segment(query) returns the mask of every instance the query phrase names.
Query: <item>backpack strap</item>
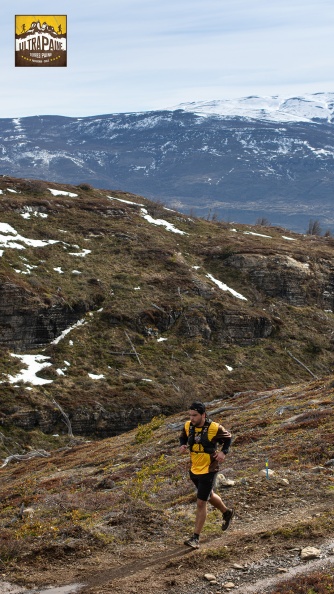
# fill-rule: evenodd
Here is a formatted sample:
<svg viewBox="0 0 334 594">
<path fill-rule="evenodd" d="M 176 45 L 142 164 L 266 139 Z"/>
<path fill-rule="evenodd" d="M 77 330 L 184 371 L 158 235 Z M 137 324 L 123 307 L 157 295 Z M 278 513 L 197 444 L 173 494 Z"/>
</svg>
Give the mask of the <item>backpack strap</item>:
<svg viewBox="0 0 334 594">
<path fill-rule="evenodd" d="M 216 451 L 217 445 L 208 439 L 208 431 L 212 421 L 207 418 L 200 432 L 195 432 L 195 426 L 190 423 L 189 427 L 188 442 L 189 448 L 191 452 L 196 453 L 206 453 L 211 454 Z M 194 451 L 193 447 L 195 443 L 201 446 L 200 451 Z"/>
</svg>

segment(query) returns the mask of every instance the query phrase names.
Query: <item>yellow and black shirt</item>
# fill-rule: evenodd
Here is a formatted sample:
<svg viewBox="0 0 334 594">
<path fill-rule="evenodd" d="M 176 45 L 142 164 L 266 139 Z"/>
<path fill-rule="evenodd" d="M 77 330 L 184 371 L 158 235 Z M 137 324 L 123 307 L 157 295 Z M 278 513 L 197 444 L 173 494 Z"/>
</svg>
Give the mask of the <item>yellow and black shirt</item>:
<svg viewBox="0 0 334 594">
<path fill-rule="evenodd" d="M 213 454 L 205 452 L 203 447 L 200 441 L 201 437 L 202 427 L 199 428 L 191 426 L 195 433 L 194 438 L 194 443 L 191 448 L 190 454 L 191 460 L 191 472 L 195 474 L 205 474 L 209 472 L 214 472 L 219 470 L 219 463 L 214 458 Z M 211 421 L 207 430 L 207 437 L 213 448 L 217 447 L 218 443 L 222 445 L 222 451 L 226 454 L 228 451 L 231 441 L 231 433 L 218 423 Z M 182 430 L 180 437 L 180 445 L 188 444 L 191 422 L 187 421 Z"/>
</svg>

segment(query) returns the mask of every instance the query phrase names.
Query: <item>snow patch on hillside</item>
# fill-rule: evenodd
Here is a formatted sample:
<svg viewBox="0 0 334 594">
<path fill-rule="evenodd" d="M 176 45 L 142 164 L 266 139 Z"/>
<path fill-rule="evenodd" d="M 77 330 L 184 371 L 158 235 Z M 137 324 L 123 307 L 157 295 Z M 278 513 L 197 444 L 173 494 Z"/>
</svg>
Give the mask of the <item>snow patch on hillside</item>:
<svg viewBox="0 0 334 594">
<path fill-rule="evenodd" d="M 0 247 L 4 247 L 14 249 L 19 249 L 21 250 L 26 248 L 21 244 L 23 243 L 31 247 L 44 247 L 48 245 L 58 243 L 58 240 L 36 240 L 27 238 L 21 235 L 12 227 L 6 223 L 0 223 Z"/>
<path fill-rule="evenodd" d="M 133 202 L 123 199 L 118 198 L 111 196 L 107 196 L 111 200 L 115 200 L 126 204 L 133 205 L 141 207 L 140 209 L 141 215 L 146 221 L 152 224 L 160 226 L 164 226 L 167 230 L 178 234 L 187 235 L 187 233 L 178 229 L 171 223 L 162 219 L 155 219 L 150 215 L 149 215 L 147 210 L 144 205 L 139 203 Z M 165 210 L 170 210 L 169 208 Z"/>
<path fill-rule="evenodd" d="M 148 213 L 146 209 L 145 208 L 141 208 L 141 212 L 144 219 L 148 221 L 149 223 L 160 226 L 164 226 L 167 230 L 178 234 L 187 235 L 187 233 L 183 231 L 178 229 L 171 223 L 162 219 L 155 219 L 150 215 Z"/>
<path fill-rule="evenodd" d="M 218 286 L 221 290 L 230 292 L 232 295 L 242 300 L 248 300 L 244 296 L 237 292 L 236 291 L 220 281 L 216 279 L 210 274 L 206 274 L 207 279 L 208 278 Z"/>
<path fill-rule="evenodd" d="M 72 326 L 64 330 L 56 339 L 51 342 L 51 344 L 57 344 L 73 329 L 86 324 L 85 320 L 83 319 L 81 319 Z"/>
<path fill-rule="evenodd" d="M 76 197 L 79 195 L 77 194 L 65 191 L 62 191 L 54 189 L 48 188 L 52 195 L 55 196 L 63 196 Z"/>
<path fill-rule="evenodd" d="M 36 374 L 44 368 L 48 367 L 52 365 L 51 363 L 46 361 L 51 357 L 40 355 L 26 355 L 10 354 L 14 357 L 19 358 L 26 367 L 26 369 L 22 369 L 16 376 L 8 375 L 10 383 L 16 383 L 21 381 L 25 383 L 29 383 L 35 385 L 42 385 L 54 382 L 54 381 L 40 378 Z"/>
</svg>

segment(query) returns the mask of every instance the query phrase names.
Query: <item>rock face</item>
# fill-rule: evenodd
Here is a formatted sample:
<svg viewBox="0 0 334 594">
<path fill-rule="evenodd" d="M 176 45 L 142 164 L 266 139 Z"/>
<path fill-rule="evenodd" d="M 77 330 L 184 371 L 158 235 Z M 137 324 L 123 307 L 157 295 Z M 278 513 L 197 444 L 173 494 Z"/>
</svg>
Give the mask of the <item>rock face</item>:
<svg viewBox="0 0 334 594">
<path fill-rule="evenodd" d="M 120 409 L 112 412 L 100 409 L 90 409 L 76 408 L 70 416 L 73 433 L 80 435 L 86 435 L 93 434 L 103 438 L 119 434 L 121 432 L 125 432 L 137 427 L 139 423 L 142 424 L 149 422 L 153 417 L 166 412 L 162 407 L 153 405 L 145 409 L 141 407 L 126 409 Z"/>
<path fill-rule="evenodd" d="M 272 332 L 274 325 L 269 317 L 261 314 L 257 314 L 252 315 L 241 310 L 232 311 L 216 305 L 216 307 L 191 307 L 186 310 L 170 316 L 167 323 L 166 314 L 158 311 L 149 319 L 147 314 L 141 318 L 141 322 L 139 325 L 147 334 L 149 328 L 152 333 L 152 321 L 154 321 L 154 326 L 159 330 L 165 330 L 174 326 L 178 336 L 186 338 L 191 338 L 200 337 L 207 341 L 212 339 L 220 343 L 235 343 L 243 345 L 252 344 L 256 339 L 269 337 Z M 146 324 L 143 328 L 142 322 L 146 319 Z M 151 319 L 151 325 L 148 324 Z"/>
<path fill-rule="evenodd" d="M 87 306 L 82 302 L 76 306 L 70 307 L 59 300 L 52 305 L 48 306 L 40 302 L 36 294 L 29 292 L 18 285 L 0 280 L 0 345 L 18 351 L 47 344 L 56 338 L 63 330 L 72 325 L 87 311 Z"/>
<path fill-rule="evenodd" d="M 46 345 L 60 335 L 62 331 L 76 323 L 89 309 L 89 305 L 82 301 L 76 305 L 70 307 L 60 300 L 52 305 L 48 306 L 40 302 L 37 296 L 12 283 L 4 283 L 0 282 L 0 345 L 17 351 L 21 351 Z M 274 326 L 270 318 L 263 315 L 251 315 L 242 311 L 217 311 L 213 309 L 207 310 L 200 307 L 194 307 L 183 311 L 173 311 L 169 314 L 159 311 L 149 312 L 145 311 L 135 321 L 129 318 L 129 322 L 140 332 L 145 336 L 151 336 L 175 327 L 178 336 L 186 338 L 202 337 L 205 341 L 213 338 L 220 343 L 236 343 L 242 345 L 252 344 L 256 339 L 269 337 Z M 123 321 L 114 311 L 111 316 L 105 315 L 114 326 Z"/>
<path fill-rule="evenodd" d="M 270 297 L 277 297 L 296 307 L 301 307 L 307 305 L 317 304 L 324 308 L 332 309 L 334 302 L 334 270 L 331 262 L 322 260 L 318 262 L 307 261 L 304 254 L 299 260 L 288 255 L 270 254 L 237 254 L 226 259 L 225 266 L 235 268 L 247 273 L 252 283 Z"/>
<path fill-rule="evenodd" d="M 253 343 L 256 339 L 269 337 L 273 329 L 273 324 L 269 317 L 262 315 L 252 315 L 241 312 L 237 312 L 225 311 L 222 316 L 218 318 L 216 317 L 211 320 L 212 325 L 217 334 L 217 339 L 221 342 L 234 342 L 245 345 Z"/>
<path fill-rule="evenodd" d="M 131 430 L 140 424 L 144 424 L 148 422 L 155 416 L 169 412 L 162 407 L 153 405 L 146 408 L 140 407 L 128 409 L 124 408 L 117 411 L 108 411 L 97 406 L 95 408 L 83 407 L 78 407 L 74 409 L 68 414 L 73 432 L 77 436 L 81 435 L 92 436 L 103 438 L 110 437 Z M 1 422 L 4 427 L 14 425 L 27 431 L 38 429 L 47 434 L 51 434 L 57 431 L 65 433 L 66 431 L 61 414 L 57 409 L 50 406 L 45 406 L 37 408 L 23 407 L 18 408 L 7 415 Z"/>
</svg>

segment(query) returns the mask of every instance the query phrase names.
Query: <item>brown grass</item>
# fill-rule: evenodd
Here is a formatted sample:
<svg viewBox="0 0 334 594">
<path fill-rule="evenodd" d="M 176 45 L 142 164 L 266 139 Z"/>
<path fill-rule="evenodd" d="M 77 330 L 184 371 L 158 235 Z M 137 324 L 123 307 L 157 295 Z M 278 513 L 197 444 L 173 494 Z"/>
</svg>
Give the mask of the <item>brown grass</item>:
<svg viewBox="0 0 334 594">
<path fill-rule="evenodd" d="M 334 591 L 334 575 L 330 572 L 314 572 L 310 574 L 289 580 L 276 587 L 272 592 L 272 594 L 329 594 Z"/>
<path fill-rule="evenodd" d="M 180 424 L 187 416 L 182 413 L 173 417 L 159 417 L 127 434 L 97 442 L 85 443 L 54 453 L 47 459 L 33 459 L 27 462 L 11 463 L 3 469 L 0 487 L 0 524 L 3 529 L 0 553 L 2 562 L 11 567 L 14 560 L 20 560 L 24 552 L 37 562 L 44 557 L 51 558 L 53 554 L 61 559 L 73 553 L 84 556 L 87 547 L 95 551 L 114 546 L 127 546 L 138 538 L 163 539 L 173 542 L 191 530 L 194 510 L 194 496 L 187 472 L 187 457 L 180 457 L 177 446 L 179 430 L 171 427 Z M 233 468 L 236 484 L 232 491 L 223 495 L 235 501 L 241 514 L 243 505 L 265 507 L 269 502 L 279 508 L 289 501 L 299 507 L 298 497 L 309 498 L 314 502 L 320 496 L 326 500 L 333 490 L 332 473 L 330 467 L 317 475 L 309 471 L 312 463 L 323 464 L 332 454 L 333 416 L 327 416 L 328 432 L 323 432 L 322 417 L 318 417 L 318 437 L 310 435 L 310 428 L 286 432 L 281 429 L 282 419 L 276 417 L 275 412 L 282 401 L 307 407 L 310 399 L 326 400 L 328 382 L 315 382 L 258 394 L 245 392 L 227 402 L 231 410 L 212 416 L 234 432 L 234 426 L 243 427 L 241 437 L 246 436 L 249 422 L 249 439 L 235 439 L 226 463 Z M 332 531 L 333 518 L 331 514 L 322 514 L 319 518 L 286 526 L 262 534 L 261 540 L 290 541 L 321 538 Z M 258 471 L 264 468 L 266 457 L 278 476 L 288 477 L 290 485 L 282 487 L 278 479 L 258 479 Z M 22 503 L 27 507 L 33 507 L 35 511 L 33 517 L 18 518 L 18 512 Z M 220 527 L 213 518 L 209 523 L 212 534 L 220 535 Z M 64 540 L 75 539 L 69 547 L 64 547 Z M 225 406 L 223 400 L 212 407 Z M 256 424 L 260 426 L 253 440 Z M 238 478 L 246 479 L 246 483 L 239 482 Z M 45 550 L 39 545 L 42 538 Z"/>
</svg>

